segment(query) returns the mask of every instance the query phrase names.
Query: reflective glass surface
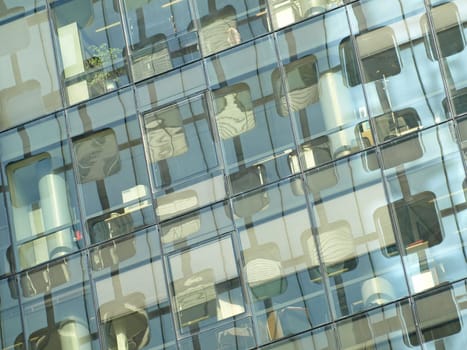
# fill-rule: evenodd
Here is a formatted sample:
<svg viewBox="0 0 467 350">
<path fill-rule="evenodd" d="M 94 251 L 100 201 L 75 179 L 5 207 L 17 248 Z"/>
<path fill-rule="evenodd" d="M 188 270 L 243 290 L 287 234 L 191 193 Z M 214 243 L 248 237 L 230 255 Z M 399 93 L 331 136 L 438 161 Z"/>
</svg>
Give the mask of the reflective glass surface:
<svg viewBox="0 0 467 350">
<path fill-rule="evenodd" d="M 6 257 L 12 270 L 19 270 L 31 268 L 70 253 L 83 246 L 83 238 L 76 201 L 76 196 L 69 144 L 66 138 L 66 129 L 64 117 L 58 113 L 38 122 L 31 123 L 3 134 L 0 140 L 2 152 L 2 168 L 8 189 L 6 201 L 9 214 L 13 243 L 6 249 Z"/>
<path fill-rule="evenodd" d="M 276 69 L 271 76 L 277 112 L 283 117 L 291 116 L 297 126 L 300 145 L 298 153 L 294 152 L 289 157 L 290 167 L 294 172 L 298 171 L 299 158 L 303 167 L 307 169 L 360 150 L 368 146 L 355 131 L 356 125 L 360 120 L 368 118 L 362 86 L 355 84 L 345 84 L 346 67 L 340 58 L 341 42 L 350 36 L 350 30 L 345 9 L 339 9 L 278 33 L 279 50 L 284 69 Z M 351 68 L 357 69 L 355 62 Z M 372 138 L 370 130 L 368 137 Z"/>
<path fill-rule="evenodd" d="M 340 54 L 343 65 L 346 83 L 351 86 L 363 84 L 369 106 L 369 113 L 377 131 L 381 128 L 380 123 L 387 123 L 387 119 L 392 118 L 393 122 L 387 126 L 388 132 L 382 134 L 377 132 L 376 139 L 381 142 L 445 120 L 447 114 L 443 106 L 445 95 L 438 62 L 429 59 L 425 45 L 424 32 L 422 24 L 426 16 L 423 1 L 409 1 L 391 0 L 383 2 L 368 0 L 352 4 L 349 15 L 353 35 L 342 41 L 340 45 Z M 409 120 L 405 115 L 408 108 L 413 109 Z"/>
<path fill-rule="evenodd" d="M 2 345 L 2 349 L 9 348 L 18 349 L 24 342 L 24 335 L 21 334 L 22 330 L 22 325 L 21 314 L 19 306 L 17 290 L 17 282 L 14 277 L 0 280 L 0 292 L 2 303 L 0 309 L 0 340 Z"/>
<path fill-rule="evenodd" d="M 272 25 L 274 29 L 280 28 L 294 23 L 300 21 L 309 17 L 314 16 L 333 9 L 338 6 L 342 5 L 345 1 L 341 0 L 272 0 L 268 0 L 270 10 L 272 19 Z"/>
<path fill-rule="evenodd" d="M 126 0 L 123 1 L 127 16 L 127 22 L 130 44 L 128 52 L 124 50 L 124 55 L 131 55 L 133 80 L 140 80 L 167 71 L 200 57 L 197 35 L 193 28 L 189 4 L 187 0 L 179 1 L 153 0 Z M 118 2 L 114 2 L 114 6 L 118 6 Z"/>
<path fill-rule="evenodd" d="M 467 313 L 467 124 L 465 55 L 467 8 L 465 0 L 23 0 L 0 0 L 0 349 L 29 350 L 220 350 L 272 349 L 289 350 L 386 349 L 461 350 L 465 348 Z"/>
<path fill-rule="evenodd" d="M 123 55 L 123 50 L 125 46 L 121 22 L 120 11 L 118 7 L 113 6 L 114 1 L 104 0 L 93 1 L 89 0 L 49 0 L 53 19 L 55 39 L 58 46 L 58 53 L 57 57 L 61 68 L 60 75 L 65 88 L 67 103 L 71 105 L 105 93 L 111 91 L 128 82 L 128 72 L 126 59 Z"/>
<path fill-rule="evenodd" d="M 86 267 L 86 261 L 83 256 L 78 255 L 65 259 L 58 264 L 49 267 L 52 278 L 62 278 L 62 285 L 51 293 L 49 288 L 43 294 L 33 295 L 29 293 L 33 281 L 40 275 L 40 271 L 33 271 L 24 273 L 20 276 L 22 293 L 25 298 L 23 302 L 23 307 L 25 330 L 16 339 L 24 338 L 28 348 L 37 349 L 98 349 L 97 329 L 95 322 L 95 315 Z M 21 344 L 20 349 L 26 349 L 25 344 Z"/>
<path fill-rule="evenodd" d="M 200 43 L 201 51 L 205 56 L 234 46 L 265 33 L 268 27 L 268 23 L 266 5 L 264 0 L 235 1 L 236 0 L 200 0 L 193 3 L 196 15 L 196 21 L 192 22 L 189 28 L 196 28 Z"/>
<path fill-rule="evenodd" d="M 448 86 L 450 98 L 443 101 L 443 106 L 447 112 L 452 110 L 454 115 L 459 115 L 467 112 L 467 95 L 466 74 L 463 64 L 467 56 L 466 44 L 467 44 L 466 38 L 467 32 L 465 24 L 467 21 L 467 4 L 462 1 L 443 1 L 435 0 L 431 2 L 430 11 L 423 17 L 421 22 L 424 34 L 424 42 L 426 49 L 426 54 L 431 60 L 441 62 L 443 67 L 443 71 Z M 430 29 L 430 20 L 432 24 Z"/>
<path fill-rule="evenodd" d="M 308 271 L 311 279 L 317 283 L 322 283 L 323 277 L 319 270 L 318 255 L 323 263 L 332 290 L 334 309 L 337 317 L 349 315 L 364 309 L 382 305 L 407 295 L 407 287 L 403 284 L 398 284 L 404 277 L 400 256 L 394 256 L 393 251 L 396 245 L 396 239 L 390 223 L 390 214 L 386 204 L 384 185 L 379 171 L 370 171 L 365 165 L 369 158 L 375 157 L 374 152 L 366 152 L 338 162 L 334 166 L 309 173 L 306 178 L 312 203 L 316 226 L 315 235 L 310 231 L 303 233 L 303 239 L 306 243 L 305 248 L 309 256 L 311 267 Z M 385 229 L 379 233 L 381 227 Z"/>
<path fill-rule="evenodd" d="M 455 281 L 466 276 L 465 228 L 466 216 L 463 186 L 465 175 L 461 156 L 454 138 L 452 124 L 448 123 L 387 144 L 381 151 L 383 165 L 390 201 L 389 209 L 392 213 L 400 239 L 399 251 L 395 250 L 390 254 L 402 254 L 406 266 L 410 288 L 415 292 L 420 292 L 448 281 Z M 380 231 L 384 236 L 388 226 L 384 225 L 384 219 L 378 218 Z"/>
<path fill-rule="evenodd" d="M 62 105 L 56 66 L 54 59 L 51 32 L 44 1 L 30 2 L 31 1 L 1 1 L 0 6 L 0 40 L 2 44 L 0 50 L 0 69 L 1 73 L 0 86 L 0 130 L 7 129 L 59 109 Z"/>
<path fill-rule="evenodd" d="M 251 43 L 212 58 L 207 63 L 208 78 L 212 89 L 212 100 L 215 116 L 215 120 L 222 147 L 225 167 L 229 177 L 232 193 L 239 193 L 284 177 L 292 172 L 287 163 L 287 157 L 294 146 L 290 120 L 279 115 L 274 103 L 273 90 L 270 77 L 277 65 L 275 52 L 271 38 L 266 38 Z"/>
<path fill-rule="evenodd" d="M 306 207 L 306 197 L 294 195 L 294 186 L 299 179 L 292 182 L 288 181 L 235 197 L 233 201 L 233 214 L 239 230 L 243 263 L 247 289 L 251 298 L 252 306 L 257 316 L 259 342 L 264 343 L 300 332 L 328 321 L 330 317 L 323 284 L 311 279 L 307 270 L 313 267 L 313 262 L 304 242 L 308 231 L 310 231 L 310 222 Z"/>
<path fill-rule="evenodd" d="M 129 235 L 107 243 L 90 251 L 98 306 L 98 320 L 104 339 L 105 348 L 114 349 L 119 349 L 126 344 L 128 348 L 143 349 L 163 348 L 168 349 L 174 346 L 175 333 L 171 317 L 171 309 L 164 277 L 163 266 L 157 236 L 153 230 L 149 230 Z"/>
<path fill-rule="evenodd" d="M 179 333 L 196 332 L 214 323 L 240 315 L 245 312 L 245 305 L 243 293 L 240 282 L 239 273 L 234 254 L 232 238 L 228 235 L 221 238 L 206 242 L 200 245 L 173 254 L 168 258 L 171 280 L 172 296 L 176 310 L 176 321 Z"/>
<path fill-rule="evenodd" d="M 72 140 L 72 147 L 76 168 L 79 193 L 83 204 L 89 238 L 91 244 L 97 243 L 127 233 L 154 222 L 154 212 L 152 208 L 151 193 L 147 171 L 145 165 L 145 157 L 136 115 L 133 95 L 127 90 L 77 107 L 69 111 L 68 117 Z"/>
</svg>

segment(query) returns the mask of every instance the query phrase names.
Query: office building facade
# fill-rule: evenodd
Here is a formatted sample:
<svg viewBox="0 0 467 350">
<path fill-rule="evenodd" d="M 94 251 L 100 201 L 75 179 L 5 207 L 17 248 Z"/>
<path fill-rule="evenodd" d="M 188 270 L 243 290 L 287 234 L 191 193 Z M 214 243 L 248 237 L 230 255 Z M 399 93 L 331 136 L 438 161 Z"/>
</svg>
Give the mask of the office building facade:
<svg viewBox="0 0 467 350">
<path fill-rule="evenodd" d="M 337 349 L 464 349 L 467 342 L 467 200 L 467 0 L 69 0 L 0 0 L 0 151 L 1 173 L 0 228 L 0 349 L 119 349 Z"/>
</svg>

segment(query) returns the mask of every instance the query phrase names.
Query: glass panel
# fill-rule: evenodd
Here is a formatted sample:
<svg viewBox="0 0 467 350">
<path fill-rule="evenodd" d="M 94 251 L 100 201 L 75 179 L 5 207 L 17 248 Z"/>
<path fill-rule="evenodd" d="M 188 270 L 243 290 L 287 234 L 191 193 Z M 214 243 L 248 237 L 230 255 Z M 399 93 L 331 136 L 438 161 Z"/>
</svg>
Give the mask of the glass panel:
<svg viewBox="0 0 467 350">
<path fill-rule="evenodd" d="M 112 349 L 150 349 L 161 348 L 168 349 L 174 345 L 175 334 L 162 263 L 157 237 L 151 230 L 132 235 L 110 242 L 91 251 L 91 259 L 94 272 L 96 291 L 97 295 L 99 322 L 104 339 L 105 348 Z"/>
<path fill-rule="evenodd" d="M 294 146 L 292 133 L 289 119 L 280 117 L 275 107 L 274 97 L 270 79 L 273 69 L 277 64 L 272 39 L 268 38 L 257 41 L 213 58 L 207 62 L 208 74 L 213 91 L 212 95 L 216 122 L 222 145 L 227 172 L 231 175 L 231 189 L 234 194 L 284 177 L 291 173 L 287 163 L 287 156 Z"/>
<path fill-rule="evenodd" d="M 452 286 L 440 289 L 428 291 L 420 295 L 415 297 L 415 306 L 416 314 L 423 339 L 423 342 L 428 342 L 455 335 L 461 331 L 461 319 L 452 288 Z M 408 336 L 406 340 L 407 345 L 415 346 L 421 343 L 414 329 Z M 408 310 L 404 310 L 403 314 L 407 314 Z M 464 287 L 464 295 L 465 293 L 465 285 Z"/>
<path fill-rule="evenodd" d="M 209 206 L 195 212 L 169 220 L 161 224 L 160 234 L 162 243 L 166 252 L 175 249 L 182 248 L 200 241 L 224 234 L 233 230 L 233 224 L 228 202 L 224 202 L 216 205 Z"/>
<path fill-rule="evenodd" d="M 0 40 L 2 44 L 0 50 L 0 69 L 2 76 L 0 83 L 0 129 L 6 129 L 33 119 L 39 116 L 53 112 L 62 106 L 57 71 L 53 54 L 53 48 L 50 29 L 44 1 L 35 1 L 36 7 L 29 1 L 11 1 L 6 3 L 2 1 L 0 5 Z"/>
<path fill-rule="evenodd" d="M 410 304 L 406 303 L 398 303 L 374 310 L 370 312 L 348 319 L 337 324 L 337 331 L 342 349 L 420 349 L 419 344 L 408 344 L 407 340 L 412 335 L 416 336 L 415 331 L 415 325 L 411 311 Z"/>
<path fill-rule="evenodd" d="M 81 194 L 90 242 L 95 243 L 128 233 L 144 226 L 154 223 L 154 212 L 151 204 L 151 194 L 140 130 L 136 116 L 133 95 L 129 89 L 118 94 L 102 98 L 70 110 L 68 114 L 77 173 L 79 193 Z"/>
<path fill-rule="evenodd" d="M 400 240 L 403 258 L 406 265 L 410 286 L 413 291 L 419 292 L 437 285 L 443 282 L 457 280 L 466 276 L 465 226 L 467 215 L 463 185 L 465 178 L 465 172 L 457 143 L 454 138 L 453 124 L 449 123 L 388 144 L 382 148 L 381 152 L 390 200 L 389 209 L 401 236 Z M 389 220 L 381 218 L 379 214 L 375 216 L 378 232 L 384 236 L 390 226 Z M 396 247 L 388 245 L 387 255 L 399 254 Z M 409 154 L 415 152 L 418 157 L 397 156 L 401 154 Z M 379 210 L 386 210 L 385 206 Z"/>
<path fill-rule="evenodd" d="M 211 123 L 209 118 L 207 100 L 205 93 L 207 85 L 201 64 L 193 64 L 160 77 L 151 82 L 140 85 L 137 90 L 138 103 L 141 111 L 147 149 L 147 156 L 150 160 L 153 178 L 156 189 L 155 193 L 157 205 L 156 212 L 162 221 L 221 200 L 225 198 L 225 190 Z"/>
<path fill-rule="evenodd" d="M 338 349 L 334 333 L 331 328 L 323 328 L 321 329 L 317 329 L 310 333 L 305 334 L 300 336 L 289 338 L 286 340 L 267 346 L 260 348 L 266 350 L 334 350 Z"/>
<path fill-rule="evenodd" d="M 416 315 L 423 340 L 423 346 L 429 350 L 462 348 L 465 337 L 465 330 L 463 329 L 467 315 L 466 311 L 467 307 L 467 293 L 466 291 L 467 283 L 465 280 L 450 286 L 446 286 L 428 291 L 420 295 L 416 296 L 414 302 Z M 421 342 L 416 337 L 414 332 L 409 332 L 407 339 L 408 345 L 417 345 Z"/>
<path fill-rule="evenodd" d="M 226 237 L 211 241 L 184 251 L 171 255 L 168 260 L 171 273 L 171 281 L 173 300 L 175 304 L 177 324 L 181 333 L 195 333 L 200 330 L 219 321 L 245 313 L 243 292 L 240 283 L 239 274 L 234 253 L 232 240 L 230 236 Z"/>
<path fill-rule="evenodd" d="M 202 52 L 204 56 L 220 51 L 239 44 L 267 32 L 268 22 L 265 0 L 234 1 L 236 0 L 200 0 L 195 2 L 196 24 Z M 193 29 L 193 22 L 189 27 Z"/>
<path fill-rule="evenodd" d="M 157 106 L 160 107 L 173 103 L 178 100 L 188 98 L 195 94 L 199 94 L 208 88 L 202 64 L 198 62 L 183 67 L 175 70 L 144 83 L 139 84 L 136 88 L 137 104 L 143 111 L 148 110 Z"/>
<path fill-rule="evenodd" d="M 247 289 L 251 298 L 258 328 L 258 341 L 262 344 L 298 333 L 328 321 L 330 317 L 323 284 L 310 280 L 307 270 L 311 265 L 306 252 L 303 237 L 310 229 L 310 223 L 304 196 L 295 196 L 290 180 L 280 184 L 257 190 L 234 198 L 233 203 L 234 216 L 239 230 Z M 292 183 L 300 181 L 297 177 Z"/>
<path fill-rule="evenodd" d="M 375 157 L 374 152 L 360 154 L 339 162 L 334 167 L 312 172 L 307 175 L 306 179 L 312 200 L 318 235 L 314 236 L 310 230 L 304 233 L 302 238 L 310 261 L 309 277 L 316 283 L 322 283 L 322 276 L 319 267 L 319 258 L 324 265 L 331 287 L 336 315 L 340 317 L 355 313 L 364 309 L 387 303 L 407 295 L 407 286 L 403 283 L 404 273 L 400 257 L 389 254 L 397 245 L 390 221 L 390 214 L 386 207 L 386 197 L 380 171 L 369 171 L 364 165 L 368 158 Z M 328 180 L 333 175 L 337 181 L 330 184 Z M 383 225 L 384 235 L 377 229 Z"/>
<path fill-rule="evenodd" d="M 201 95 L 158 109 L 154 109 L 143 113 L 143 121 L 145 129 L 150 161 L 153 165 L 153 171 L 155 178 L 155 184 L 158 189 L 172 187 L 182 182 L 192 181 L 197 178 L 205 177 L 219 168 L 212 130 L 210 124 L 205 96 Z"/>
<path fill-rule="evenodd" d="M 363 83 L 371 115 L 376 129 L 381 129 L 380 123 L 386 124 L 388 119 L 397 121 L 389 126 L 391 135 L 401 133 L 401 115 L 407 115 L 409 107 L 414 119 L 420 120 L 404 127 L 405 133 L 443 121 L 447 117 L 442 103 L 445 96 L 438 63 L 430 59 L 425 48 L 423 31 L 420 24 L 425 15 L 424 1 L 420 0 L 405 2 L 394 0 L 385 1 L 383 5 L 377 0 L 364 0 L 349 7 L 353 35 L 343 40 L 340 45 L 340 55 L 344 71 L 344 77 L 348 86 L 355 86 Z M 383 142 L 386 136 L 378 135 L 379 142 Z"/>
<path fill-rule="evenodd" d="M 49 0 L 51 4 L 52 17 L 54 21 L 55 32 L 62 72 L 61 73 L 67 99 L 69 105 L 112 91 L 128 82 L 127 69 L 123 54 L 123 50 L 125 46 L 119 10 L 113 6 L 113 1 L 105 0 L 94 1 L 90 0 Z"/>
<path fill-rule="evenodd" d="M 18 298 L 18 284 L 16 278 L 12 277 L 0 281 L 0 294 L 2 302 L 0 308 L 0 340 L 2 349 L 20 349 L 24 342 L 24 338 L 22 335 L 21 315 L 19 305 L 17 300 Z"/>
<path fill-rule="evenodd" d="M 345 2 L 341 0 L 268 0 L 272 19 L 272 25 L 274 29 L 280 28 L 296 22 L 311 16 L 314 16 L 334 8 L 343 4 Z"/>
<path fill-rule="evenodd" d="M 84 257 L 76 256 L 64 261 L 64 265 L 68 270 L 68 280 L 64 286 L 52 294 L 49 288 L 44 295 L 23 299 L 23 309 L 26 331 L 20 335 L 24 337 L 30 349 L 55 349 L 88 350 L 99 348 L 95 318 L 94 306 L 90 292 L 87 273 L 87 267 Z M 30 279 L 36 278 L 40 271 L 34 271 L 21 275 L 22 283 L 29 283 Z M 50 269 L 50 277 L 55 279 L 58 270 Z M 23 295 L 26 296 L 23 287 Z"/>
<path fill-rule="evenodd" d="M 7 254 L 10 266 L 15 266 L 14 258 L 16 255 L 16 268 L 21 269 L 26 269 L 70 253 L 82 247 L 82 230 L 77 222 L 79 215 L 76 205 L 76 196 L 73 185 L 74 181 L 71 162 L 69 145 L 66 139 L 67 135 L 63 115 L 54 115 L 40 122 L 25 125 L 2 135 L 0 139 L 2 151 L 2 162 L 8 185 L 7 204 L 9 208 L 14 241 L 14 245 Z"/>
<path fill-rule="evenodd" d="M 279 52 L 283 63 L 283 69 L 276 69 L 271 76 L 278 114 L 285 117 L 291 115 L 297 126 L 300 145 L 298 155 L 294 151 L 289 157 L 289 166 L 293 172 L 298 172 L 299 158 L 303 167 L 307 169 L 360 150 L 368 146 L 359 141 L 354 131 L 355 125 L 359 120 L 368 118 L 362 86 L 348 86 L 344 84 L 343 70 L 339 56 L 339 43 L 350 34 L 345 8 L 342 8 L 278 33 Z"/>
<path fill-rule="evenodd" d="M 197 35 L 189 25 L 192 20 L 188 1 L 184 0 L 175 1 L 159 0 L 124 0 L 127 16 L 127 21 L 130 44 L 130 53 L 132 60 L 133 80 L 140 80 L 153 75 L 161 73 L 194 60 L 200 57 L 197 40 Z"/>
<path fill-rule="evenodd" d="M 190 338 L 184 339 L 180 342 L 180 349 L 185 350 L 193 350 L 197 349 L 202 350 L 210 350 L 214 348 L 221 350 L 242 350 L 255 348 L 255 342 L 253 330 L 253 326 L 251 318 L 244 319 L 219 326 L 211 330 L 194 335 Z"/>
<path fill-rule="evenodd" d="M 422 17 L 421 22 L 424 38 L 424 42 L 427 56 L 434 61 L 440 60 L 443 64 L 448 86 L 450 90 L 454 112 L 457 115 L 467 112 L 467 87 L 466 83 L 467 76 L 462 64 L 467 58 L 466 42 L 467 32 L 465 23 L 467 22 L 467 5 L 461 1 L 432 1 L 432 6 L 430 12 L 433 29 L 430 25 L 430 20 L 426 15 Z M 443 102 L 444 110 L 448 113 L 449 103 L 446 98 Z M 436 36 L 432 35 L 436 32 Z"/>
</svg>

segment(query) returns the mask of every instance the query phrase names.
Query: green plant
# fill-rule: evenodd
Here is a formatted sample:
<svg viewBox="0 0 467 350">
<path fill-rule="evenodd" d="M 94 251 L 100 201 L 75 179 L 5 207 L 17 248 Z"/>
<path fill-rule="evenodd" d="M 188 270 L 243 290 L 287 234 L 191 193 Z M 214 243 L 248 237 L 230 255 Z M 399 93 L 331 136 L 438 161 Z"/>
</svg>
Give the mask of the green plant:
<svg viewBox="0 0 467 350">
<path fill-rule="evenodd" d="M 109 71 L 107 67 L 112 67 L 117 59 L 120 50 L 117 48 L 109 48 L 106 42 L 100 45 L 101 46 L 92 45 L 87 48 L 92 56 L 85 61 L 86 68 L 90 73 L 88 80 L 88 84 L 92 87 L 105 90 L 108 82 L 118 82 L 119 69 L 113 69 Z"/>
</svg>

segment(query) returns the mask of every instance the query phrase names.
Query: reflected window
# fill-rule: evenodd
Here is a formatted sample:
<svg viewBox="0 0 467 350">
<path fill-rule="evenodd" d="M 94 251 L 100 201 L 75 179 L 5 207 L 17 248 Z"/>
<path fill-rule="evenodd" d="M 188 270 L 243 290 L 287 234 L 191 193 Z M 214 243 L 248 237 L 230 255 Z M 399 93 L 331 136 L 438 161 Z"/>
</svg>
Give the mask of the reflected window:
<svg viewBox="0 0 467 350">
<path fill-rule="evenodd" d="M 350 230 L 350 225 L 344 221 L 324 225 L 318 228 L 318 237 L 320 256 L 325 266 L 328 276 L 332 277 L 353 269 L 357 266 L 358 260 L 356 256 L 356 249 L 354 239 Z M 315 241 L 316 238 L 311 234 L 311 231 L 306 231 L 302 237 L 304 241 L 310 258 L 310 265 L 314 267 L 309 270 L 310 278 L 315 281 L 321 281 L 322 277 L 319 268 L 318 250 Z"/>
<path fill-rule="evenodd" d="M 450 86 L 453 105 L 455 114 L 461 114 L 467 110 L 467 89 L 456 81 L 463 76 L 457 72 L 456 65 L 456 58 L 465 48 L 466 44 L 465 29 L 456 3 L 452 2 L 448 2 L 431 8 L 431 13 L 436 33 L 437 42 L 435 43 L 428 21 L 427 15 L 423 16 L 420 23 L 424 34 L 424 40 L 427 56 L 432 60 L 437 60 L 441 57 L 447 76 L 448 82 Z M 447 99 L 444 99 L 442 104 L 447 114 L 449 110 Z M 466 58 L 458 57 L 462 61 Z M 436 51 L 439 47 L 439 53 Z"/>
<path fill-rule="evenodd" d="M 318 74 L 316 58 L 312 55 L 292 62 L 284 66 L 286 76 L 287 86 L 283 84 L 279 69 L 274 70 L 271 77 L 273 84 L 277 111 L 282 116 L 289 116 L 287 105 L 290 104 L 291 111 L 299 111 L 305 108 L 309 105 L 318 102 L 319 97 L 318 90 Z"/>
<path fill-rule="evenodd" d="M 243 254 L 245 261 L 245 270 L 247 283 L 252 293 L 256 300 L 261 300 L 271 298 L 277 295 L 284 293 L 287 288 L 287 279 L 285 278 L 280 255 L 279 247 L 273 243 L 269 243 L 267 244 L 258 246 L 244 250 Z"/>
<path fill-rule="evenodd" d="M 154 162 L 165 159 L 178 156 L 187 152 L 188 147 L 180 113 L 179 107 L 175 105 L 166 108 L 157 112 L 152 112 L 145 114 L 144 118 L 148 142 L 151 161 Z"/>
<path fill-rule="evenodd" d="M 197 330 L 215 322 L 235 316 L 245 311 L 242 291 L 240 286 L 238 272 L 234 256 L 232 242 L 229 236 L 212 242 L 205 243 L 200 246 L 172 255 L 169 259 L 177 322 L 182 332 Z"/>
<path fill-rule="evenodd" d="M 416 110 L 410 108 L 385 114 L 380 116 L 374 117 L 375 130 L 379 141 L 382 142 L 405 135 L 418 130 L 421 128 L 421 122 Z"/>
<path fill-rule="evenodd" d="M 225 140 L 244 133 L 255 127 L 256 123 L 253 111 L 252 100 L 249 85 L 242 83 L 217 90 L 213 92 L 216 111 L 216 119 L 217 125 L 221 138 Z"/>
<path fill-rule="evenodd" d="M 114 174 L 120 170 L 121 164 L 117 142 L 115 134 L 112 129 L 105 129 L 92 134 L 75 139 L 74 144 L 74 150 L 76 154 L 78 169 L 79 179 L 81 183 L 85 183 L 93 181 L 102 180 L 106 177 Z"/>
<path fill-rule="evenodd" d="M 463 26 L 456 3 L 450 2 L 433 7 L 431 11 L 433 22 L 437 37 L 437 43 L 439 46 L 440 53 L 442 58 L 445 58 L 460 52 L 465 48 L 466 41 L 464 35 Z M 438 60 L 438 55 L 428 22 L 427 16 L 425 14 L 421 20 L 421 25 L 424 35 L 425 45 L 428 57 L 433 60 Z"/>
<path fill-rule="evenodd" d="M 452 287 L 432 290 L 421 295 L 415 297 L 415 306 L 416 314 L 423 338 L 423 343 L 448 337 L 461 331 L 462 326 Z M 408 346 L 417 346 L 421 343 L 417 334 L 414 330 L 408 333 L 404 340 Z M 405 318 L 411 318 L 410 309 L 404 308 L 402 313 Z"/>
<path fill-rule="evenodd" d="M 379 80 L 384 80 L 389 77 L 399 74 L 402 66 L 397 45 L 395 39 L 394 30 L 390 27 L 383 27 L 378 29 L 359 34 L 355 38 L 359 56 L 361 58 L 363 69 L 363 82 L 366 83 Z M 354 68 L 358 67 L 353 45 L 350 36 L 341 42 L 340 49 L 341 60 L 346 73 L 346 79 L 349 86 L 354 86 L 361 83 L 358 71 Z"/>
</svg>

